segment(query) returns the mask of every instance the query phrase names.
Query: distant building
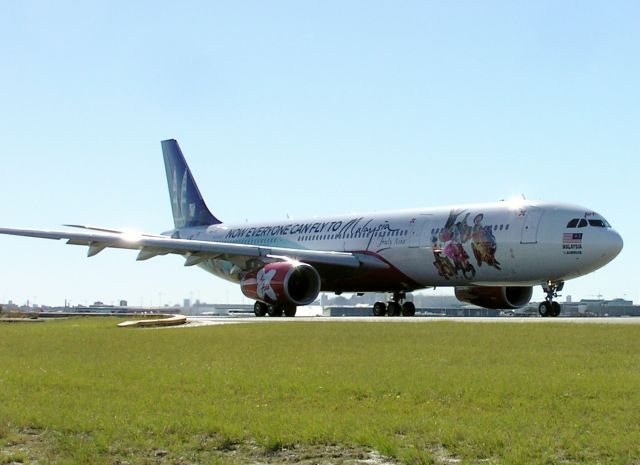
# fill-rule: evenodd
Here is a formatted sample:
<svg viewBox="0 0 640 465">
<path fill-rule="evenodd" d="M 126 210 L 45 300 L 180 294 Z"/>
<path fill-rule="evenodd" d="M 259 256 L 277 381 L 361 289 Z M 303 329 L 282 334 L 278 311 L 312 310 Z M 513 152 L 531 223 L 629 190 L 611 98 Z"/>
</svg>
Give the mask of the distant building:
<svg viewBox="0 0 640 465">
<path fill-rule="evenodd" d="M 335 295 L 322 293 L 319 302 L 314 303 L 313 306 L 318 304 L 324 307 L 333 306 L 353 306 L 366 305 L 372 307 L 375 302 L 380 301 L 386 301 L 386 294 L 382 293 L 366 293 L 362 295 L 355 294 Z M 411 299 L 408 295 L 408 299 L 411 300 Z"/>
<path fill-rule="evenodd" d="M 468 306 L 468 304 L 460 301 L 453 295 L 448 295 L 442 296 L 423 294 L 413 294 L 413 301 L 416 307 L 429 308 L 456 309 L 460 309 Z"/>
<path fill-rule="evenodd" d="M 640 316 L 640 306 L 634 305 L 633 301 L 618 298 L 613 300 L 595 299 L 583 299 L 579 301 L 573 301 L 569 299 L 562 304 L 562 311 L 561 316 L 603 317 Z M 522 313 L 529 314 L 533 316 L 537 316 L 538 303 L 532 303 L 515 313 Z"/>
<path fill-rule="evenodd" d="M 539 317 L 538 310 L 539 303 L 533 302 L 522 308 L 511 311 L 506 311 L 487 309 L 459 302 L 454 296 L 434 296 L 415 294 L 413 300 L 416 306 L 416 316 L 480 317 L 521 316 Z M 566 302 L 562 304 L 562 316 L 597 317 L 609 317 L 640 316 L 640 305 L 634 305 L 632 301 L 618 298 L 613 300 L 593 299 L 585 299 L 575 302 L 569 297 Z M 372 316 L 372 310 L 370 306 L 362 304 L 356 305 L 333 305 L 324 306 L 323 316 Z M 330 299 L 335 303 L 335 299 Z"/>
<path fill-rule="evenodd" d="M 183 314 L 190 315 L 198 315 L 223 316 L 237 314 L 249 314 L 253 315 L 254 308 L 254 304 L 213 304 L 203 303 L 197 300 L 196 303 L 190 307 L 182 309 Z"/>
<path fill-rule="evenodd" d="M 61 311 L 63 310 L 75 313 L 118 314 L 152 314 L 167 313 L 171 314 L 176 313 L 181 313 L 180 308 L 168 307 L 142 307 L 109 305 L 97 302 L 89 306 L 85 306 L 79 305 L 75 307 L 63 309 L 51 309 L 54 310 Z"/>
<path fill-rule="evenodd" d="M 422 307 L 416 306 L 416 317 L 424 316 L 435 317 L 441 316 L 454 317 L 497 317 L 501 316 L 501 310 L 487 309 L 466 304 L 462 304 L 457 307 Z M 356 306 L 331 306 L 323 308 L 323 316 L 330 317 L 373 316 L 372 307 L 364 305 Z"/>
</svg>

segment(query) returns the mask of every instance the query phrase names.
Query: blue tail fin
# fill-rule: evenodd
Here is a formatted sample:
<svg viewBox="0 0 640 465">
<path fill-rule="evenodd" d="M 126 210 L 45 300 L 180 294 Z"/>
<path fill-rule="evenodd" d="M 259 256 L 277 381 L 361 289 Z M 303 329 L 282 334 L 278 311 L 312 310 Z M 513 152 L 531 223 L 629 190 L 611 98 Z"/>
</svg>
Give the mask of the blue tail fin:
<svg viewBox="0 0 640 465">
<path fill-rule="evenodd" d="M 184 157 L 176 140 L 170 139 L 161 142 L 174 221 L 176 228 L 199 226 L 205 226 L 222 223 L 208 209 L 197 186 Z"/>
</svg>

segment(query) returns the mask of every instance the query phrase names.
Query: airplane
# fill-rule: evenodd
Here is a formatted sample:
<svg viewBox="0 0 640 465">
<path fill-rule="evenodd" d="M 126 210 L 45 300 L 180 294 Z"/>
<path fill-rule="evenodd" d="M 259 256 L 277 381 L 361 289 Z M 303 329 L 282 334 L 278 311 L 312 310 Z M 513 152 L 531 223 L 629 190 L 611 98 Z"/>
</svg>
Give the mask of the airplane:
<svg viewBox="0 0 640 465">
<path fill-rule="evenodd" d="M 386 292 L 390 299 L 373 304 L 373 316 L 414 316 L 417 310 L 406 294 L 424 288 L 451 287 L 460 301 L 491 309 L 517 309 L 529 304 L 535 286 L 541 285 L 546 295 L 538 310 L 542 317 L 558 317 L 561 305 L 555 300 L 566 281 L 591 273 L 613 260 L 623 249 L 623 240 L 602 215 L 579 206 L 521 199 L 488 203 L 251 224 L 225 224 L 210 212 L 205 202 L 176 140 L 170 139 L 161 143 L 175 228 L 161 234 L 133 234 L 126 231 L 82 225 L 63 225 L 74 229 L 66 231 L 0 228 L 1 234 L 63 240 L 68 244 L 88 246 L 87 257 L 93 257 L 107 248 L 138 249 L 137 260 L 147 260 L 157 256 L 172 254 L 184 256 L 184 266 L 197 266 L 219 277 L 238 284 L 245 297 L 255 300 L 254 312 L 257 317 L 295 317 L 297 307 L 312 304 L 321 292 L 348 293 Z"/>
</svg>

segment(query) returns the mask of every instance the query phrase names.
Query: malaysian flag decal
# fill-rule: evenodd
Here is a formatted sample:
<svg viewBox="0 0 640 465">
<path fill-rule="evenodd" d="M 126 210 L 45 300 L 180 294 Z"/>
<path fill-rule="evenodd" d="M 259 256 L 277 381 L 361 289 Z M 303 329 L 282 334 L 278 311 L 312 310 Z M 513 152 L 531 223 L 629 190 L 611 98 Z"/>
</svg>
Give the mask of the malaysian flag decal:
<svg viewBox="0 0 640 465">
<path fill-rule="evenodd" d="M 564 233 L 562 247 L 565 255 L 582 255 L 582 243 L 583 233 Z"/>
<path fill-rule="evenodd" d="M 582 238 L 583 234 L 581 233 L 564 233 L 563 236 L 563 243 L 568 244 L 581 244 L 582 242 Z"/>
</svg>

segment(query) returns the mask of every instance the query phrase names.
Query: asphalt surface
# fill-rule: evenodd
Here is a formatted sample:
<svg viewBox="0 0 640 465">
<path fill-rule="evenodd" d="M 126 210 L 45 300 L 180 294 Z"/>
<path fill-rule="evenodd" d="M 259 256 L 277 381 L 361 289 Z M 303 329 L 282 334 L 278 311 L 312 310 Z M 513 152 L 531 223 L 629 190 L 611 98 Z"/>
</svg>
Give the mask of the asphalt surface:
<svg viewBox="0 0 640 465">
<path fill-rule="evenodd" d="M 414 317 L 325 317 L 319 316 L 313 317 L 277 318 L 246 316 L 224 316 L 220 317 L 214 316 L 188 316 L 187 324 L 181 327 L 190 327 L 210 325 L 241 324 L 246 324 L 250 323 L 257 324 L 273 323 L 280 324 L 294 324 L 298 322 L 328 323 L 339 322 L 380 323 L 407 324 L 425 324 L 443 321 L 461 323 L 486 323 L 501 324 L 505 323 L 538 324 L 625 324 L 640 325 L 640 317 L 604 317 L 600 318 L 570 317 L 545 318 L 537 317 Z"/>
</svg>

